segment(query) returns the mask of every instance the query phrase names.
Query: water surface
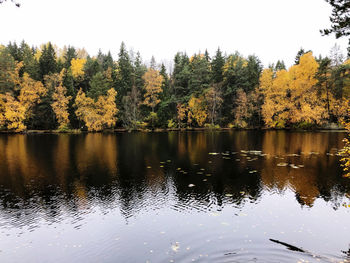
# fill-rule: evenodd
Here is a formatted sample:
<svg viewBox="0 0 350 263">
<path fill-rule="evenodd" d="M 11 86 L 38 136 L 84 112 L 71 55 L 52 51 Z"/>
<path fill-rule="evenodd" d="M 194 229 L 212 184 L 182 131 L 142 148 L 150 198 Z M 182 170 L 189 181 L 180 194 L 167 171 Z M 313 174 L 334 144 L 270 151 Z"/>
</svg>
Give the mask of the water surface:
<svg viewBox="0 0 350 263">
<path fill-rule="evenodd" d="M 350 262 L 350 207 L 350 179 L 343 178 L 337 152 L 342 146 L 345 133 L 335 132 L 235 131 L 216 132 L 123 133 L 117 134 L 45 135 L 0 135 L 0 262 L 275 262 Z"/>
</svg>

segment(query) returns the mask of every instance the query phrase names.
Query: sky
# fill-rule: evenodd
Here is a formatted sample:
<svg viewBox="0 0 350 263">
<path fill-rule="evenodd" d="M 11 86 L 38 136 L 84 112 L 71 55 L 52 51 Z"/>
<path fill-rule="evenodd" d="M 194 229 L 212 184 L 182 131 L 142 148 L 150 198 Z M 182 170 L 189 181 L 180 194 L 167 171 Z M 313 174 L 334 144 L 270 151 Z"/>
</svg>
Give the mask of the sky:
<svg viewBox="0 0 350 263">
<path fill-rule="evenodd" d="M 85 48 L 92 56 L 96 55 L 100 48 L 104 53 L 110 51 L 116 60 L 121 42 L 124 41 L 128 49 L 140 52 L 144 61 L 149 61 L 152 55 L 156 58 L 157 62 L 171 61 L 176 53 L 180 51 L 185 52 L 190 55 L 207 50 L 213 57 L 218 47 L 228 54 L 237 51 L 245 56 L 252 55 L 257 55 L 265 67 L 279 60 L 284 60 L 287 66 L 291 66 L 298 51 L 302 46 L 305 50 L 312 50 L 315 56 L 322 55 L 329 55 L 331 48 L 337 43 L 346 55 L 347 39 L 340 39 L 336 40 L 334 36 L 321 36 L 319 30 L 330 27 L 329 17 L 331 13 L 331 6 L 323 0 L 122 0 L 15 0 L 22 5 L 19 9 L 9 0 L 0 6 L 0 44 L 6 44 L 10 41 L 20 42 L 24 39 L 28 44 L 38 46 L 49 41 L 60 47 L 70 45 L 80 48 Z"/>
</svg>

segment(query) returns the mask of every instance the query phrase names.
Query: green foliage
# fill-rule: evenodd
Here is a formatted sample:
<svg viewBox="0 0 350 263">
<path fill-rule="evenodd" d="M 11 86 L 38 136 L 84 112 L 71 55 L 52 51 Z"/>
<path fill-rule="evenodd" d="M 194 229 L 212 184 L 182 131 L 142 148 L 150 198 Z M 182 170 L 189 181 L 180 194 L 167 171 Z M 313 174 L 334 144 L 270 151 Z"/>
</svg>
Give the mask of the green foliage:
<svg viewBox="0 0 350 263">
<path fill-rule="evenodd" d="M 206 128 L 211 129 L 220 129 L 220 125 L 217 124 L 207 123 L 203 126 Z"/>
<path fill-rule="evenodd" d="M 306 122 L 290 121 L 293 114 L 288 115 L 288 107 L 294 106 L 295 112 L 301 112 L 307 121 L 311 119 L 316 107 L 305 107 L 307 101 L 298 100 L 304 93 L 293 95 L 290 84 L 288 76 L 292 76 L 299 84 L 294 87 L 305 86 L 303 76 L 294 70 L 294 75 L 279 77 L 286 67 L 282 60 L 278 60 L 276 64 L 272 64 L 269 79 L 264 80 L 266 85 L 261 85 L 263 77 L 262 64 L 256 56 L 243 56 L 237 52 L 232 54 L 224 55 L 219 47 L 212 58 L 207 51 L 189 56 L 181 51 L 174 56 L 173 71 L 168 71 L 164 64 L 157 65 L 156 61 L 152 58 L 151 67 L 157 69 L 158 82 L 154 105 L 142 105 L 143 98 L 154 95 L 154 83 L 150 86 L 151 81 L 146 82 L 143 77 L 148 70 L 139 53 L 128 52 L 124 43 L 121 44 L 117 61 L 113 60 L 111 52 L 104 53 L 100 50 L 96 57 L 90 57 L 80 49 L 70 46 L 58 51 L 59 58 L 56 59 L 55 49 L 51 43 L 41 46 L 41 48 L 31 47 L 23 41 L 20 45 L 11 42 L 5 47 L 0 45 L 0 94 L 8 93 L 15 98 L 19 95 L 22 86 L 13 76 L 13 72 L 19 72 L 19 79 L 26 73 L 33 79 L 44 83 L 46 78 L 64 68 L 62 85 L 67 91 L 66 95 L 71 97 L 68 108 L 70 127 L 77 130 L 85 124 L 78 120 L 73 104 L 80 89 L 91 99 L 95 101 L 113 87 L 118 94 L 115 101 L 118 112 L 116 127 L 124 127 L 128 129 L 161 128 L 171 128 L 188 126 L 215 129 L 221 126 L 226 127 L 244 128 L 264 126 L 266 119 L 263 114 L 263 108 L 271 113 L 269 126 L 277 129 L 288 128 L 308 129 L 315 126 Z M 350 99 L 350 61 L 336 60 L 321 57 L 317 60 L 318 70 L 313 78 L 318 80 L 311 85 L 317 99 L 323 103 L 317 111 L 327 110 L 328 121 L 341 122 L 345 117 L 346 99 Z M 51 108 L 54 88 L 48 87 L 47 93 L 35 107 L 31 116 L 24 124 L 30 129 L 53 129 L 57 126 L 55 115 Z M 296 64 L 300 63 L 300 57 L 306 52 L 301 48 L 296 58 Z M 303 102 L 289 105 L 292 94 L 295 100 Z M 271 104 L 264 103 L 270 98 Z"/>
<path fill-rule="evenodd" d="M 90 97 L 96 100 L 99 96 L 104 96 L 111 87 L 112 86 L 110 81 L 104 76 L 102 72 L 97 72 L 92 78 L 90 82 L 89 81 L 90 87 L 90 89 L 87 94 Z"/>
<path fill-rule="evenodd" d="M 56 56 L 55 51 L 50 41 L 48 44 L 43 46 L 42 54 L 41 55 L 39 60 L 40 72 L 42 78 L 46 75 L 50 74 L 51 73 L 57 73 L 58 71 L 58 66 L 56 60 Z"/>
<path fill-rule="evenodd" d="M 312 123 L 304 121 L 299 123 L 298 123 L 294 125 L 294 128 L 297 129 L 304 130 L 308 130 L 313 129 L 317 127 L 315 124 L 316 123 Z"/>
<path fill-rule="evenodd" d="M 350 10 L 350 4 L 348 0 L 325 0 L 333 7 L 332 12 L 330 18 L 330 22 L 332 23 L 331 28 L 322 30 L 320 30 L 323 35 L 328 35 L 334 33 L 337 39 L 345 36 L 345 37 L 350 35 L 350 18 L 349 14 Z M 348 56 L 350 56 L 350 40 L 349 38 L 348 52 Z"/>
<path fill-rule="evenodd" d="M 167 127 L 170 129 L 172 129 L 176 128 L 176 121 L 175 123 L 173 119 L 171 119 L 169 120 L 168 121 Z"/>
<path fill-rule="evenodd" d="M 15 61 L 14 59 L 7 48 L 6 48 L 1 49 L 0 47 L 0 94 L 4 94 L 7 92 L 13 93 L 14 89 L 14 84 L 11 79 L 11 72 L 13 72 L 15 68 Z"/>
<path fill-rule="evenodd" d="M 275 127 L 277 129 L 284 129 L 286 126 L 285 120 L 281 120 L 283 119 L 275 121 L 273 127 Z"/>
<path fill-rule="evenodd" d="M 154 128 L 157 124 L 158 120 L 158 117 L 156 112 L 150 112 L 148 116 L 147 116 L 145 120 L 146 120 L 147 123 L 148 121 L 148 125 L 150 128 Z"/>
</svg>

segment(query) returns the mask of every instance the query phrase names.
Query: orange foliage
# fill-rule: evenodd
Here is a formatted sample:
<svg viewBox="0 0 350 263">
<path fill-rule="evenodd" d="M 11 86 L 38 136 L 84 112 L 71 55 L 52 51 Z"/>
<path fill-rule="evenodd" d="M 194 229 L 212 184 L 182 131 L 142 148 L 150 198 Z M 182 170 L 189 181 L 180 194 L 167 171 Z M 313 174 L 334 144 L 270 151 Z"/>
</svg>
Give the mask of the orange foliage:
<svg viewBox="0 0 350 263">
<path fill-rule="evenodd" d="M 152 111 L 153 112 L 154 112 L 154 108 L 159 104 L 160 100 L 158 97 L 161 92 L 163 91 L 161 87 L 162 85 L 163 80 L 163 76 L 158 73 L 160 72 L 154 69 L 150 68 L 149 68 L 147 72 L 142 77 L 145 82 L 145 86 L 146 92 L 144 95 L 144 105 L 151 107 Z"/>
<path fill-rule="evenodd" d="M 80 89 L 76 97 L 75 102 L 75 106 L 77 109 L 75 112 L 78 119 L 84 121 L 89 131 L 100 131 L 105 128 L 110 128 L 114 126 L 116 122 L 117 118 L 114 116 L 117 114 L 118 110 L 116 106 L 115 99 L 117 92 L 113 89 L 108 90 L 106 96 L 99 96 L 99 97 L 96 103 L 92 98 L 86 97 L 85 93 Z"/>
</svg>

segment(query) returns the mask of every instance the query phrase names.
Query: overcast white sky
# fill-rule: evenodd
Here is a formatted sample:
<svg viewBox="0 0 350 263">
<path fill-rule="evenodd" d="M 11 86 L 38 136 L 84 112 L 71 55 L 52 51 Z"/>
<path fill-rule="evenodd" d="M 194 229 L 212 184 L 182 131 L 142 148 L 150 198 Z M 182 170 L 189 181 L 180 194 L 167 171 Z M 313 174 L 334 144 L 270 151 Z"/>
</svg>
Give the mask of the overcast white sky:
<svg viewBox="0 0 350 263">
<path fill-rule="evenodd" d="M 288 66 L 292 64 L 298 50 L 302 47 L 306 50 L 311 49 L 315 55 L 327 55 L 336 42 L 346 55 L 347 39 L 337 39 L 333 36 L 321 37 L 319 30 L 330 26 L 329 17 L 331 13 L 331 7 L 323 0 L 122 0 L 17 0 L 22 6 L 17 8 L 9 1 L 0 6 L 0 43 L 7 44 L 10 40 L 19 42 L 23 39 L 31 45 L 38 45 L 50 41 L 60 47 L 71 44 L 76 47 L 84 47 L 92 55 L 96 55 L 99 48 L 106 53 L 109 49 L 116 60 L 121 41 L 125 42 L 128 49 L 132 48 L 136 51 L 140 51 L 144 60 L 149 60 L 153 54 L 157 61 L 165 60 L 172 60 L 177 51 L 185 51 L 189 54 L 207 49 L 212 56 L 219 45 L 224 52 L 231 53 L 237 50 L 245 56 L 252 54 L 257 55 L 265 66 L 280 59 L 284 60 Z"/>
</svg>

